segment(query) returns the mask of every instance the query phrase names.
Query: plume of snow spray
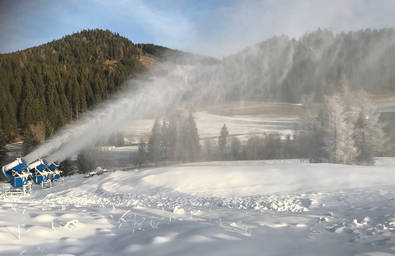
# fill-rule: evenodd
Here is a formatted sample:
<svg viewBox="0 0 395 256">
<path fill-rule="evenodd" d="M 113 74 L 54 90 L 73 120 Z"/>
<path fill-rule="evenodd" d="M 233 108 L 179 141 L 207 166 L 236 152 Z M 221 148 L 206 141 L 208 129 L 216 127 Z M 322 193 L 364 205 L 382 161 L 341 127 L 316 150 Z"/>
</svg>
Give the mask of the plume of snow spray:
<svg viewBox="0 0 395 256">
<path fill-rule="evenodd" d="M 192 67 L 184 66 L 167 65 L 160 68 L 166 68 L 167 75 L 155 76 L 148 80 L 132 81 L 138 84 L 138 89 L 128 89 L 124 90 L 101 107 L 84 115 L 84 117 L 72 125 L 67 126 L 46 142 L 29 154 L 24 157 L 27 162 L 31 162 L 39 158 L 45 157 L 49 161 L 62 161 L 67 158 L 90 146 L 95 145 L 98 141 L 102 141 L 114 133 L 133 123 L 133 121 L 157 114 L 165 113 L 167 109 L 175 104 L 180 103 L 184 92 L 188 89 L 188 84 L 186 80 Z"/>
</svg>

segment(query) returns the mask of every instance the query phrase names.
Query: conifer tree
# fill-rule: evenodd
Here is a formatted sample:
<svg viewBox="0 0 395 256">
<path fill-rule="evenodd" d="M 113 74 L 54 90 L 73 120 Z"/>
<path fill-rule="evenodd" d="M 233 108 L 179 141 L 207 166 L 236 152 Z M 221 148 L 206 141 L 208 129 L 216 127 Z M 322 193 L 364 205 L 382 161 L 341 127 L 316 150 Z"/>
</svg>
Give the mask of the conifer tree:
<svg viewBox="0 0 395 256">
<path fill-rule="evenodd" d="M 200 154 L 200 146 L 199 137 L 195 122 L 191 112 L 188 117 L 181 121 L 180 129 L 178 132 L 176 148 L 176 159 L 183 161 L 195 161 L 199 158 Z"/>
<path fill-rule="evenodd" d="M 225 123 L 221 129 L 220 135 L 218 139 L 218 143 L 220 154 L 221 152 L 222 157 L 226 157 L 225 156 L 227 152 L 227 138 L 229 134 L 228 130 Z"/>
<path fill-rule="evenodd" d="M 205 141 L 204 139 L 204 145 L 203 143 L 204 149 L 204 159 L 208 161 L 215 159 L 216 159 L 216 151 L 211 140 L 210 139 L 206 139 Z"/>
<path fill-rule="evenodd" d="M 0 165 L 2 165 L 3 164 L 7 157 L 6 148 L 5 149 L 6 143 L 5 136 L 3 131 L 1 129 L 0 132 Z"/>
<path fill-rule="evenodd" d="M 160 123 L 158 119 L 156 119 L 154 123 L 148 143 L 147 149 L 148 151 L 148 155 L 151 162 L 156 163 L 160 161 L 161 145 L 161 128 Z"/>
<path fill-rule="evenodd" d="M 134 164 L 139 167 L 143 166 L 146 163 L 147 159 L 147 146 L 144 140 L 142 139 L 141 139 L 138 146 L 138 149 L 136 157 L 134 161 Z"/>
<path fill-rule="evenodd" d="M 240 160 L 241 158 L 241 144 L 240 139 L 236 138 L 238 137 L 233 137 L 231 141 L 230 149 L 232 157 L 235 160 Z"/>
<path fill-rule="evenodd" d="M 186 124 L 187 134 L 188 134 L 186 146 L 187 146 L 188 158 L 189 161 L 195 161 L 199 158 L 200 154 L 200 145 L 198 131 L 192 113 L 190 113 L 187 120 Z"/>
<path fill-rule="evenodd" d="M 245 152 L 244 153 L 247 160 L 254 160 L 263 159 L 264 155 L 263 146 L 263 139 L 257 136 L 252 136 L 248 138 L 245 148 Z"/>
<path fill-rule="evenodd" d="M 374 157 L 378 155 L 383 149 L 386 141 L 383 129 L 383 124 L 379 120 L 379 114 L 375 110 L 374 105 L 369 98 L 366 92 L 360 91 L 356 93 L 354 103 L 355 107 L 354 108 L 358 115 L 354 127 L 354 132 L 353 137 L 357 151 L 357 155 L 356 158 L 359 163 L 370 164 L 374 163 Z"/>
<path fill-rule="evenodd" d="M 35 136 L 30 128 L 26 128 L 24 132 L 23 150 L 24 154 L 25 155 L 31 152 L 40 142 L 40 140 Z"/>
</svg>

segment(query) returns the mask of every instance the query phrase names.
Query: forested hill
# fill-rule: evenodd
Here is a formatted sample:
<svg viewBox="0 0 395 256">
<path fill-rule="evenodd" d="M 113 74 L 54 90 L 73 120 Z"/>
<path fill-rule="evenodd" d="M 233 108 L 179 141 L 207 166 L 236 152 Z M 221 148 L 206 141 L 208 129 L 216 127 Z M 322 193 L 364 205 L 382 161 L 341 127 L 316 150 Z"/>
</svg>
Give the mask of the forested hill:
<svg viewBox="0 0 395 256">
<path fill-rule="evenodd" d="M 232 99 L 248 99 L 278 101 L 298 102 L 303 94 L 315 93 L 317 101 L 321 101 L 323 96 L 331 93 L 339 88 L 342 80 L 348 81 L 349 85 L 354 88 L 362 88 L 372 93 L 395 93 L 395 28 L 379 29 L 380 30 L 369 29 L 344 33 L 334 33 L 328 30 L 319 30 L 305 35 L 298 39 L 293 39 L 286 36 L 274 37 L 226 58 L 223 61 L 222 77 L 228 79 L 224 82 L 232 88 L 227 96 Z"/>
<path fill-rule="evenodd" d="M 149 68 L 157 62 L 163 60 L 170 55 L 178 56 L 177 61 L 182 61 L 182 56 L 187 56 L 197 61 L 203 61 L 214 62 L 214 59 L 202 57 L 154 45 L 135 44 L 118 34 L 101 30 L 85 30 L 42 45 L 9 54 L 0 54 L 0 132 L 3 131 L 8 141 L 12 141 L 18 136 L 28 133 L 32 133 L 36 139 L 41 140 L 66 123 L 79 118 L 80 113 L 99 103 L 121 87 L 123 82 L 138 75 Z"/>
</svg>

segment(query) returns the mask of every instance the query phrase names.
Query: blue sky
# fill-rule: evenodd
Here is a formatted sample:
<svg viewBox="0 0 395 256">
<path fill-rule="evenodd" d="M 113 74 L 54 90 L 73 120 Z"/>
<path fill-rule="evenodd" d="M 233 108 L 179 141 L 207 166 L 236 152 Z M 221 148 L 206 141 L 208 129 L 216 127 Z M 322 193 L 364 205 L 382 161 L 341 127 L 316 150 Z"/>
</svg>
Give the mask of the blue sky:
<svg viewBox="0 0 395 256">
<path fill-rule="evenodd" d="M 395 23 L 395 1 L 391 0 L 279 0 L 132 0 L 107 1 L 103 0 L 65 0 L 61 1 L 45 0 L 0 0 L 0 52 L 4 53 L 23 49 L 41 44 L 84 29 L 93 28 L 107 29 L 118 33 L 136 43 L 153 43 L 175 48 L 218 57 L 225 56 L 240 50 L 247 46 L 276 35 L 286 34 L 292 37 L 298 37 L 304 33 L 313 31 L 318 28 L 330 28 L 336 32 L 369 28 L 393 27 Z"/>
</svg>

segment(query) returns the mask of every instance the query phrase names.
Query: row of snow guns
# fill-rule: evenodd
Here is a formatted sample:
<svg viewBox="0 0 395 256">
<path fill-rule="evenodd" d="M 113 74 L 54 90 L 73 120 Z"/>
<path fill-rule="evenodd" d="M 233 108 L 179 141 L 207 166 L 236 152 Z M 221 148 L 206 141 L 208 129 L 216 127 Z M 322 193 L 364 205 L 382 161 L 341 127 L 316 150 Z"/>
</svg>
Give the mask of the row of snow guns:
<svg viewBox="0 0 395 256">
<path fill-rule="evenodd" d="M 5 177 L 9 180 L 12 187 L 17 188 L 21 188 L 29 186 L 33 183 L 43 186 L 49 183 L 49 185 L 54 181 L 58 180 L 61 176 L 61 172 L 58 165 L 56 163 L 52 163 L 48 164 L 45 160 L 39 159 L 29 164 L 28 164 L 21 158 L 17 158 L 16 160 L 2 167 L 2 171 Z"/>
</svg>

